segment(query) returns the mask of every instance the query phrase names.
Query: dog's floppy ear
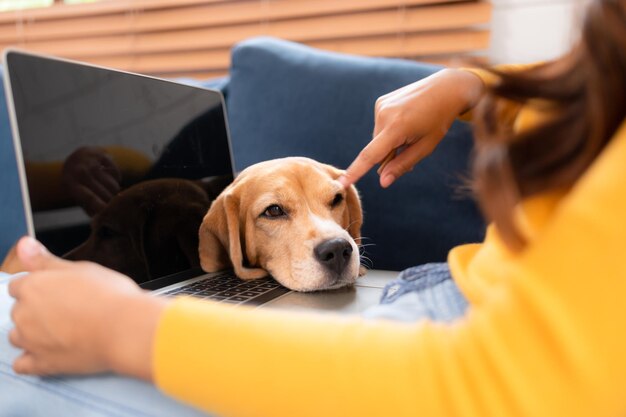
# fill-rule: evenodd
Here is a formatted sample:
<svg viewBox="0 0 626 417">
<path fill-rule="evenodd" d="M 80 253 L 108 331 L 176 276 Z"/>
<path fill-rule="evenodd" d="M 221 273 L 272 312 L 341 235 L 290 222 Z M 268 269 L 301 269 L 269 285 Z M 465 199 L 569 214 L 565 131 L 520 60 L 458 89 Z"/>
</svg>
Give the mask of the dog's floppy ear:
<svg viewBox="0 0 626 417">
<path fill-rule="evenodd" d="M 361 234 L 361 228 L 363 221 L 362 207 L 357 189 L 354 185 L 349 185 L 351 186 L 347 189 L 346 198 L 347 209 L 349 214 L 348 231 L 351 237 L 360 244 Z"/>
<path fill-rule="evenodd" d="M 269 274 L 261 268 L 249 268 L 244 265 L 244 257 L 245 249 L 241 241 L 242 227 L 241 223 L 246 216 L 240 216 L 240 200 L 235 189 L 231 188 L 222 193 L 212 204 L 199 229 L 199 256 L 202 269 L 207 272 L 215 272 L 232 266 L 237 276 L 243 279 L 255 279 L 264 277 Z"/>
</svg>

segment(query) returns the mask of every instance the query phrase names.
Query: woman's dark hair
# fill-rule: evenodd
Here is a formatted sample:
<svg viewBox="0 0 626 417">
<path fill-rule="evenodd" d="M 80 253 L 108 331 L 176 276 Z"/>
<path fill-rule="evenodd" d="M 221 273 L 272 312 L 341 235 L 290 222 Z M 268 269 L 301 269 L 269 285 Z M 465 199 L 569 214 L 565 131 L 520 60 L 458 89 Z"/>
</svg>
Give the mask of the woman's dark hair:
<svg viewBox="0 0 626 417">
<path fill-rule="evenodd" d="M 485 215 L 496 224 L 498 231 L 509 247 L 519 250 L 525 246 L 526 240 L 515 225 L 514 209 L 525 198 L 547 191 L 571 187 L 595 159 L 614 134 L 626 115 L 626 0 L 593 0 L 587 12 L 580 41 L 570 53 L 560 59 L 533 67 L 518 73 L 505 73 L 490 69 L 501 80 L 488 91 L 476 110 L 475 123 L 476 146 L 473 167 L 473 186 Z M 510 124 L 500 123 L 502 103 L 532 106 L 552 116 L 531 130 L 516 133 Z"/>
</svg>

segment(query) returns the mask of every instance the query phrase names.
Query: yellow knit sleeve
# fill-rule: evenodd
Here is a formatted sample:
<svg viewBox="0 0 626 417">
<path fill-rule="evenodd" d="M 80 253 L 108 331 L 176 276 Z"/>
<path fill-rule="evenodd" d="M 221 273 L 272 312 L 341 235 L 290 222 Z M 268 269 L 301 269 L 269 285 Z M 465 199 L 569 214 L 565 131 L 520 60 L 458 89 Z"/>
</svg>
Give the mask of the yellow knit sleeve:
<svg viewBox="0 0 626 417">
<path fill-rule="evenodd" d="M 123 183 L 132 184 L 140 180 L 150 169 L 153 163 L 148 157 L 141 152 L 131 148 L 111 145 L 103 148 L 107 154 L 111 157 L 122 173 Z"/>
<path fill-rule="evenodd" d="M 31 205 L 36 210 L 49 210 L 72 206 L 75 203 L 61 182 L 64 161 L 41 162 L 37 161 L 26 161 L 25 168 L 31 190 Z M 152 161 L 142 153 L 133 149 L 114 145 L 102 147 L 103 152 L 110 156 L 121 172 L 124 184 L 132 184 L 140 180 L 148 171 L 152 165 Z"/>
</svg>

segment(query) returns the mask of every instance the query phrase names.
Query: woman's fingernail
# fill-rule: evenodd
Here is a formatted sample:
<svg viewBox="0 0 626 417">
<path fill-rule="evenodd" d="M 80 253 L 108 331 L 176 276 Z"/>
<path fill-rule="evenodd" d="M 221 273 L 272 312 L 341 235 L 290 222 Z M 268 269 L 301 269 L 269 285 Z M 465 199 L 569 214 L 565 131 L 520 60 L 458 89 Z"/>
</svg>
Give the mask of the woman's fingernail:
<svg viewBox="0 0 626 417">
<path fill-rule="evenodd" d="M 395 180 L 396 179 L 394 175 L 392 174 L 386 174 L 381 180 L 381 185 L 384 189 L 385 188 L 391 185 Z"/>
</svg>

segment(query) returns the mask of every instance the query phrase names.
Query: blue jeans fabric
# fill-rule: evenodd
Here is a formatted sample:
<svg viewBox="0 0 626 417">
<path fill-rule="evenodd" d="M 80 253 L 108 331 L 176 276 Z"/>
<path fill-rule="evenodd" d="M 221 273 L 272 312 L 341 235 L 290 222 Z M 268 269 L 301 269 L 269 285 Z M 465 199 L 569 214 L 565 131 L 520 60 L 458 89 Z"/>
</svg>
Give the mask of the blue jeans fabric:
<svg viewBox="0 0 626 417">
<path fill-rule="evenodd" d="M 9 317 L 13 301 L 7 292 L 8 275 L 3 278 L 0 272 L 0 417 L 47 416 L 99 417 L 103 416 L 120 417 L 155 417 L 159 416 L 195 417 L 206 416 L 206 414 L 169 398 L 153 386 L 141 381 L 109 374 L 83 377 L 49 377 L 45 378 L 16 375 L 11 368 L 11 364 L 20 352 L 9 344 L 6 336 L 12 325 Z M 467 303 L 452 281 L 447 265 L 443 264 L 429 264 L 407 269 L 385 287 L 380 304 L 365 311 L 363 316 L 369 319 L 386 319 L 412 321 L 427 318 L 440 321 L 450 321 L 462 315 L 467 307 Z"/>
<path fill-rule="evenodd" d="M 367 319 L 386 319 L 409 322 L 424 319 L 443 322 L 450 322 L 464 314 L 468 306 L 468 302 L 458 288 L 452 278 L 447 263 L 429 263 L 404 270 L 397 278 L 386 285 L 381 296 L 380 304 L 369 308 L 362 314 Z"/>
</svg>

